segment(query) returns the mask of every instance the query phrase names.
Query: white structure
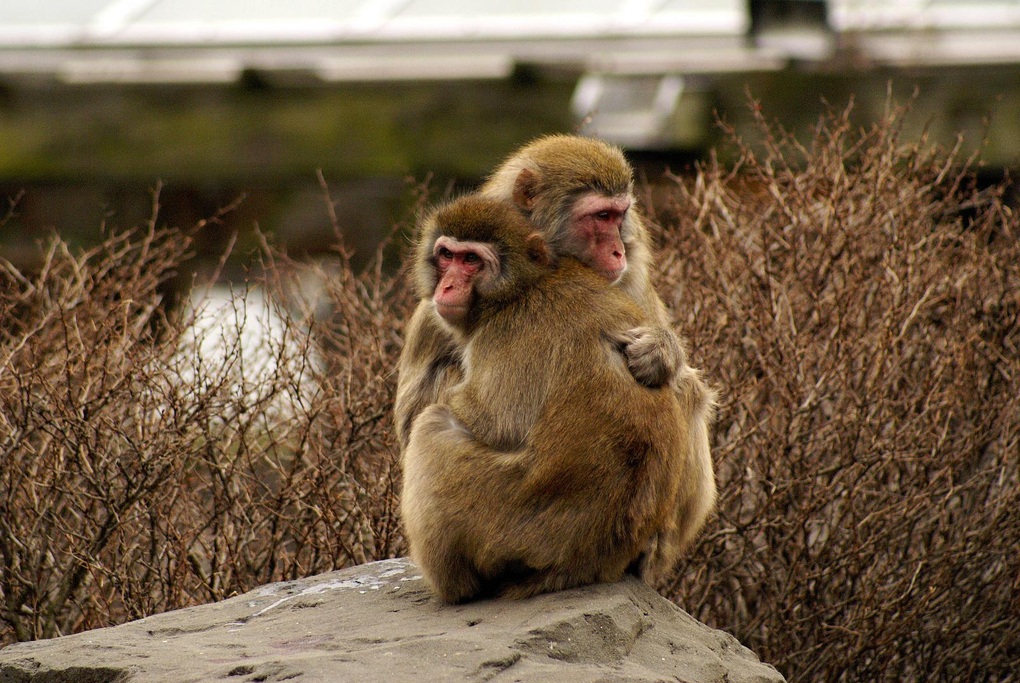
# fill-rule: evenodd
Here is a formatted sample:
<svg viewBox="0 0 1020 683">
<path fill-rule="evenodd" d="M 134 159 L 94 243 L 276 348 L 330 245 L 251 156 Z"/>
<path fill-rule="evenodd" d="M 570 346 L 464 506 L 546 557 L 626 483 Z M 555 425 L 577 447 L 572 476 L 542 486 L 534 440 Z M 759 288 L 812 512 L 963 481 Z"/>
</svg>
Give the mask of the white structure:
<svg viewBox="0 0 1020 683">
<path fill-rule="evenodd" d="M 224 285 L 216 285 L 206 288 L 196 288 L 184 313 L 186 327 L 173 363 L 173 371 L 180 381 L 202 393 L 220 385 L 227 387 L 235 404 L 235 413 L 244 413 L 253 405 L 271 401 L 269 414 L 290 415 L 308 407 L 320 390 L 314 378 L 319 357 L 306 329 L 299 321 L 286 319 L 287 314 L 259 288 L 239 289 Z M 221 416 L 227 421 L 235 415 L 231 413 Z"/>
<path fill-rule="evenodd" d="M 779 71 L 793 64 L 896 68 L 1020 64 L 1020 0 L 619 0 L 473 0 L 151 0 L 1 0 L 0 5 L 0 78 L 50 80 L 66 83 L 233 83 L 248 70 L 302 82 L 507 78 L 520 66 L 563 70 L 581 77 L 572 107 L 580 120 L 591 115 L 594 130 L 625 145 L 641 146 L 671 137 L 665 129 L 684 92 L 694 92 L 715 74 Z"/>
<path fill-rule="evenodd" d="M 829 0 L 829 21 L 834 31 L 850 40 L 859 54 L 877 64 L 897 66 L 940 66 L 1020 63 L 1020 0 Z"/>
<path fill-rule="evenodd" d="M 462 2 L 455 0 L 221 0 L 46 0 L 5 0 L 0 5 L 0 72 L 50 74 L 67 81 L 190 82 L 235 80 L 244 69 L 305 72 L 326 81 L 480 77 L 506 77 L 517 62 L 571 66 L 599 72 L 629 73 L 760 69 L 779 64 L 748 45 L 749 17 L 744 0 L 723 0 L 707 3 L 700 0 L 593 0 L 552 3 L 537 0 Z"/>
</svg>

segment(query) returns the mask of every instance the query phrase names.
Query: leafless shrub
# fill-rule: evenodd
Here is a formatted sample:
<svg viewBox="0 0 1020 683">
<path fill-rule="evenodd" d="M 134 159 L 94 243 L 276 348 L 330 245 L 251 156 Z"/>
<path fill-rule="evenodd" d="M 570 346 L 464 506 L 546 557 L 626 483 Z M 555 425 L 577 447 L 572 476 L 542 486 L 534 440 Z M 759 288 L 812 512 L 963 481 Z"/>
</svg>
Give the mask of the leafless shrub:
<svg viewBox="0 0 1020 683">
<path fill-rule="evenodd" d="M 759 154 L 744 146 L 735 171 L 710 162 L 691 179 L 676 178 L 659 208 L 663 243 L 660 282 L 699 363 L 723 397 L 714 442 L 721 496 L 718 516 L 670 593 L 699 619 L 731 631 L 794 681 L 1012 680 L 1020 654 L 1020 323 L 1020 251 L 1017 216 L 1001 201 L 1001 187 L 978 192 L 968 180 L 968 164 L 924 142 L 909 144 L 898 137 L 904 109 L 890 109 L 885 120 L 867 131 L 852 128 L 848 109 L 825 117 L 807 148 L 758 117 L 766 144 Z"/>
<path fill-rule="evenodd" d="M 403 549 L 396 514 L 398 467 L 389 421 L 395 360 L 408 296 L 378 266 L 358 275 L 350 270 L 349 255 L 340 250 L 330 270 L 277 263 L 282 257 L 265 246 L 264 297 L 238 292 L 219 332 L 202 320 L 202 306 L 163 318 L 159 287 L 187 259 L 193 232 L 157 227 L 156 203 L 150 224 L 137 230 L 109 234 L 101 245 L 78 255 L 54 237 L 37 273 L 27 274 L 4 262 L 0 273 L 0 642 L 50 637 L 235 594 L 262 584 L 399 554 Z M 327 318 L 308 308 L 285 309 L 272 302 L 289 282 L 319 276 Z"/>
</svg>

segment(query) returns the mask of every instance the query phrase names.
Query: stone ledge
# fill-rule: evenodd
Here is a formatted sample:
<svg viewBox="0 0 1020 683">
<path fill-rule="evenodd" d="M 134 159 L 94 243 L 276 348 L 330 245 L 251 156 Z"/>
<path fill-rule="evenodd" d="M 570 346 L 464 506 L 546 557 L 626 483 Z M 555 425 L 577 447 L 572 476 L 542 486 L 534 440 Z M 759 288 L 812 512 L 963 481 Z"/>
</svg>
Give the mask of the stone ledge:
<svg viewBox="0 0 1020 683">
<path fill-rule="evenodd" d="M 575 589 L 519 601 L 483 601 L 457 606 L 443 606 L 433 599 L 409 559 L 393 559 L 289 582 L 270 584 L 223 602 L 168 612 L 118 626 L 50 640 L 16 644 L 0 650 L 0 683 L 108 683 L 124 681 L 393 681 L 658 681 L 764 683 L 785 680 L 729 635 L 703 625 L 636 579 Z"/>
</svg>

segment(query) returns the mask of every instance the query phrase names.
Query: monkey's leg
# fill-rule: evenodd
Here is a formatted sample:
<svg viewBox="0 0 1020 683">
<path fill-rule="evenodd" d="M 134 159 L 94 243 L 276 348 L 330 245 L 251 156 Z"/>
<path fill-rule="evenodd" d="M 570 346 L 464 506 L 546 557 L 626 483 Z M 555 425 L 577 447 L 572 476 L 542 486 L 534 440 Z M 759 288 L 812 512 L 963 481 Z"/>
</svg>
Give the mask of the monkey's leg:
<svg viewBox="0 0 1020 683">
<path fill-rule="evenodd" d="M 413 559 L 419 565 L 427 582 L 439 598 L 448 603 L 461 602 L 478 596 L 482 588 L 482 580 L 471 554 L 471 543 L 466 539 L 464 519 L 470 519 L 473 512 L 470 497 L 479 495 L 470 489 L 470 436 L 445 405 L 433 405 L 426 408 L 414 422 L 406 452 L 401 512 Z"/>
<path fill-rule="evenodd" d="M 412 543 L 412 557 L 422 570 L 426 580 L 432 590 L 443 602 L 454 604 L 467 601 L 477 597 L 482 593 L 482 581 L 475 568 L 466 555 L 439 534 L 424 539 L 416 546 Z"/>
</svg>

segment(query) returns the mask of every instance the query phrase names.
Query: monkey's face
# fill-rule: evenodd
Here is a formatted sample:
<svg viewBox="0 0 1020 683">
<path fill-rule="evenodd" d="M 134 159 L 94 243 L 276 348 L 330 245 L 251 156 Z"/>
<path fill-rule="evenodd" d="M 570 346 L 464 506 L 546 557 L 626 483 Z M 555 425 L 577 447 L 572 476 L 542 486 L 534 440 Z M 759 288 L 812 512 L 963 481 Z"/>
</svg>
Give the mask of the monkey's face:
<svg viewBox="0 0 1020 683">
<path fill-rule="evenodd" d="M 594 270 L 612 284 L 621 278 L 627 267 L 626 248 L 624 242 L 624 223 L 632 202 L 628 195 L 607 196 L 597 193 L 589 192 L 579 196 L 570 206 L 567 230 L 563 250 Z"/>
<path fill-rule="evenodd" d="M 449 324 L 459 327 L 464 325 L 476 292 L 488 289 L 500 276 L 500 259 L 494 248 L 490 244 L 473 241 L 463 241 L 443 234 L 435 240 L 433 255 L 437 276 L 437 283 L 432 297 L 437 313 Z"/>
</svg>

